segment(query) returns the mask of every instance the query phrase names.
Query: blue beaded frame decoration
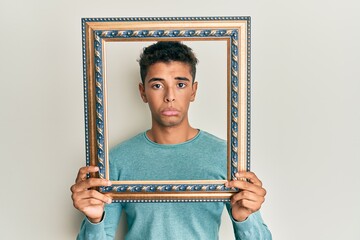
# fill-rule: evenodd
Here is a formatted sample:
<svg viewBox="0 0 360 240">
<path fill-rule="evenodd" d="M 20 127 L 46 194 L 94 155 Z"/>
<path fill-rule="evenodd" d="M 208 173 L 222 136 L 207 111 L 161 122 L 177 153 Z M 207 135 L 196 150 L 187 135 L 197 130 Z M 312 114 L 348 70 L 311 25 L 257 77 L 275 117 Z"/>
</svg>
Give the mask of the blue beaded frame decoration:
<svg viewBox="0 0 360 240">
<path fill-rule="evenodd" d="M 115 202 L 172 202 L 229 201 L 230 197 L 237 192 L 237 189 L 229 189 L 224 186 L 225 181 L 237 179 L 234 174 L 240 170 L 250 171 L 250 37 L 250 17 L 143 17 L 139 18 L 82 18 L 82 25 L 83 67 L 84 87 L 85 135 L 86 141 L 86 165 L 98 165 L 101 171 L 90 176 L 109 179 L 108 148 L 106 117 L 106 80 L 103 73 L 106 66 L 104 55 L 106 41 L 160 41 L 164 40 L 179 41 L 194 41 L 198 40 L 215 41 L 226 41 L 228 45 L 227 50 L 227 82 L 228 86 L 227 99 L 228 159 L 227 173 L 227 180 L 205 180 L 124 181 L 112 181 L 113 185 L 109 187 L 100 187 L 98 190 L 111 196 Z"/>
</svg>

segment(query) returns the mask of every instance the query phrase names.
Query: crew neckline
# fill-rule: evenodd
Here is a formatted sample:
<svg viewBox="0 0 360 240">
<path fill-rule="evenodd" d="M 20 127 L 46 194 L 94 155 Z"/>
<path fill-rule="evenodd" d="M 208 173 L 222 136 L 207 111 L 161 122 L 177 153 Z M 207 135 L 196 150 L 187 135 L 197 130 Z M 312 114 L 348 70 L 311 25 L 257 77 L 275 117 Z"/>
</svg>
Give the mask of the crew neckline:
<svg viewBox="0 0 360 240">
<path fill-rule="evenodd" d="M 144 131 L 142 135 L 143 135 L 146 140 L 146 142 L 152 145 L 159 147 L 173 147 L 185 145 L 193 142 L 201 135 L 203 131 L 199 129 L 198 128 L 198 133 L 192 138 L 184 142 L 179 143 L 175 144 L 160 144 L 155 142 L 150 139 L 149 138 L 146 133 L 149 130 Z"/>
</svg>

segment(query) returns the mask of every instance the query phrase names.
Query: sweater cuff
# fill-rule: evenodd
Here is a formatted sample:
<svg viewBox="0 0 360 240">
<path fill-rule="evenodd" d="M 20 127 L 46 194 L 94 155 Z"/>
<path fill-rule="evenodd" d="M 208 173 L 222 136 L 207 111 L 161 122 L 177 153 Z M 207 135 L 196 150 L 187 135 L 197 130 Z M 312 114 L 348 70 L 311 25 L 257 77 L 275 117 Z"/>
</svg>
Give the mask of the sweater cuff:
<svg viewBox="0 0 360 240">
<path fill-rule="evenodd" d="M 104 210 L 104 212 L 102 216 L 101 221 L 97 223 L 92 223 L 85 215 L 85 224 L 87 228 L 91 229 L 91 231 L 93 231 L 102 230 L 104 227 L 104 223 L 105 215 L 106 215 Z"/>
<path fill-rule="evenodd" d="M 233 218 L 232 214 L 230 214 L 230 217 L 233 224 L 233 225 L 237 227 L 235 228 L 243 232 L 247 232 L 256 225 L 256 221 L 253 216 L 254 212 L 247 217 L 247 219 L 241 222 L 238 221 Z"/>
</svg>

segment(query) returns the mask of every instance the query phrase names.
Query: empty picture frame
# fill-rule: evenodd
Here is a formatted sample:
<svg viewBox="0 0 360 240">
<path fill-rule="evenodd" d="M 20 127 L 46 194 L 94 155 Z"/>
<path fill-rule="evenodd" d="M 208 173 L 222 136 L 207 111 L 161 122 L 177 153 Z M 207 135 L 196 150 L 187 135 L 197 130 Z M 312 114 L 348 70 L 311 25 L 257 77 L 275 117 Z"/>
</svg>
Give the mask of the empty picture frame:
<svg viewBox="0 0 360 240">
<path fill-rule="evenodd" d="M 236 179 L 235 173 L 239 171 L 250 171 L 250 17 L 140 17 L 138 18 L 82 18 L 82 27 L 84 96 L 86 151 L 86 164 L 98 166 L 100 171 L 89 176 L 111 180 L 113 185 L 109 187 L 99 187 L 98 190 L 110 196 L 117 202 L 161 202 L 228 201 L 238 189 L 228 188 L 224 185 L 226 181 Z M 223 109 L 224 127 L 225 131 L 224 136 L 227 141 L 227 166 L 223 166 L 227 172 L 227 179 L 168 180 L 125 180 L 117 181 L 109 178 L 109 150 L 112 144 L 109 140 L 110 133 L 109 128 L 109 95 L 112 84 L 108 78 L 115 72 L 137 67 L 130 67 L 124 64 L 130 61 L 135 63 L 143 47 L 158 41 L 181 41 L 193 48 L 195 54 L 202 49 L 208 48 L 203 54 L 217 53 L 224 57 L 208 57 L 209 65 L 214 61 L 219 61 L 215 65 L 222 65 L 222 69 L 225 99 Z M 140 77 L 132 72 L 120 81 L 136 81 L 132 83 L 136 89 Z M 130 60 L 117 62 L 108 57 L 117 50 L 122 57 Z M 125 54 L 135 47 L 137 51 L 130 57 Z M 117 98 L 127 97 L 122 94 L 115 94 Z M 122 82 L 121 86 L 129 86 L 128 82 Z M 205 66 L 203 71 L 209 71 L 209 67 Z M 135 91 L 132 95 L 136 94 L 136 98 L 141 99 Z M 129 117 L 130 112 L 122 116 Z M 120 140 L 129 137 L 124 135 Z"/>
</svg>

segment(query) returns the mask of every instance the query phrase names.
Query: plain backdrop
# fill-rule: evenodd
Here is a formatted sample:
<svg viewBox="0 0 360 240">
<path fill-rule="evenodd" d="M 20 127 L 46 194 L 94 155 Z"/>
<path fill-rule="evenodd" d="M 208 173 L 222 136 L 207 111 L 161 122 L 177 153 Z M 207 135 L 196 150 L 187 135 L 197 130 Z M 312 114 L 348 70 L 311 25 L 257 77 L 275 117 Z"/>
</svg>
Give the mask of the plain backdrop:
<svg viewBox="0 0 360 240">
<path fill-rule="evenodd" d="M 17 0 L 0 2 L 1 37 L 0 78 L 0 107 L 1 199 L 1 239 L 75 239 L 83 216 L 73 208 L 69 188 L 73 184 L 78 168 L 85 163 L 81 34 L 81 17 L 236 16 L 252 16 L 252 84 L 251 153 L 252 169 L 260 177 L 268 191 L 267 198 L 262 208 L 262 215 L 276 240 L 324 239 L 331 240 L 339 239 L 354 240 L 360 239 L 360 190 L 360 178 L 358 173 L 360 166 L 360 107 L 360 38 L 359 3 L 355 0 L 333 1 L 315 0 L 288 1 L 284 0 L 262 1 L 258 0 L 222 1 L 171 1 L 167 0 L 139 1 L 73 1 Z M 233 239 L 232 227 L 225 213 L 220 232 L 220 240 Z M 122 225 L 118 232 L 121 239 L 126 226 Z"/>
</svg>

